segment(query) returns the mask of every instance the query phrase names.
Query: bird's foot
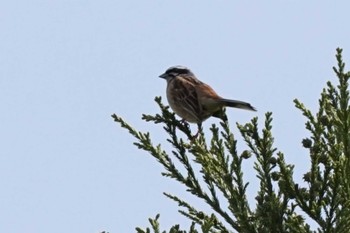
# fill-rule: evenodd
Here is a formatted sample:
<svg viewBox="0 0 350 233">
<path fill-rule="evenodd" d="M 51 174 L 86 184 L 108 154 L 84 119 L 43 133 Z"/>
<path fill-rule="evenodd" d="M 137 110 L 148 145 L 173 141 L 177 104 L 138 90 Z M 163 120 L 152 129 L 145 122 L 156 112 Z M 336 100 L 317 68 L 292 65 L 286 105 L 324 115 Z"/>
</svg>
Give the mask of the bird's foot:
<svg viewBox="0 0 350 233">
<path fill-rule="evenodd" d="M 194 142 L 198 137 L 200 133 L 200 130 L 198 130 L 197 133 L 189 138 L 191 142 Z"/>
<path fill-rule="evenodd" d="M 198 123 L 198 129 L 196 133 L 197 134 L 191 135 L 190 130 L 190 126 L 188 122 L 184 119 L 183 119 L 181 120 L 180 121 L 181 126 L 182 126 L 189 131 L 187 132 L 189 133 L 186 133 L 190 141 L 193 142 L 197 139 L 199 135 L 202 131 L 201 123 Z M 185 132 L 184 130 L 183 132 Z"/>
<path fill-rule="evenodd" d="M 196 137 L 200 136 L 198 135 L 202 133 L 202 127 L 201 123 L 198 123 L 198 129 L 195 135 L 191 136 L 190 141 L 191 139 L 191 143 L 192 142 L 198 138 Z"/>
</svg>

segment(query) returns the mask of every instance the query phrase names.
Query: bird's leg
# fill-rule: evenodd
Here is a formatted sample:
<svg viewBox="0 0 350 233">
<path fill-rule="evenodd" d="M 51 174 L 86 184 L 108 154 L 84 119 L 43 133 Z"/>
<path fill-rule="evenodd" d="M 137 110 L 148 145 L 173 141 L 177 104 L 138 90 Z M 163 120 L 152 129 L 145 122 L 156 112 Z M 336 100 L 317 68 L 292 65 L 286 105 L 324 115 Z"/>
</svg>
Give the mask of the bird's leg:
<svg viewBox="0 0 350 233">
<path fill-rule="evenodd" d="M 179 126 L 178 124 L 179 129 L 187 135 L 190 140 L 192 138 L 190 130 L 190 126 L 188 122 L 184 119 L 181 119 L 179 122 Z"/>
<path fill-rule="evenodd" d="M 190 140 L 192 141 L 196 139 L 202 131 L 202 123 L 200 122 L 201 123 L 197 123 L 198 129 L 195 135 L 189 137 Z M 190 127 L 189 128 L 189 124 L 185 119 L 181 119 L 183 120 L 180 120 L 180 122 L 185 128 L 189 129 Z"/>
<path fill-rule="evenodd" d="M 202 123 L 200 122 L 201 123 L 197 123 L 198 129 L 196 134 L 192 136 L 191 141 L 195 140 L 199 135 L 202 131 Z"/>
</svg>

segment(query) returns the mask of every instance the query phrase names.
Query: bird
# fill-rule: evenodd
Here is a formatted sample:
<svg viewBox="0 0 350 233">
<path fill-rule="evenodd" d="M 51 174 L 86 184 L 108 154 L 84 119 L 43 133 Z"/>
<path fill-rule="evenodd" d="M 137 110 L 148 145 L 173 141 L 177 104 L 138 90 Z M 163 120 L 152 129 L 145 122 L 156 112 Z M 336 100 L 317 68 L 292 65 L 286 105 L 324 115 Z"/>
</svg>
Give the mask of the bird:
<svg viewBox="0 0 350 233">
<path fill-rule="evenodd" d="M 227 99 L 220 96 L 214 91 L 214 89 L 207 84 L 199 80 L 190 69 L 184 66 L 177 65 L 169 68 L 162 74 L 158 77 L 165 79 L 167 82 L 166 94 L 169 105 L 174 112 L 185 121 L 192 123 L 196 123 L 198 126 L 198 131 L 196 135 L 198 135 L 203 121 L 212 116 L 222 119 L 223 121 L 227 121 L 226 113 L 225 115 L 224 112 L 225 107 L 230 107 L 243 109 L 253 111 L 257 110 L 249 103 L 237 100 Z"/>
</svg>

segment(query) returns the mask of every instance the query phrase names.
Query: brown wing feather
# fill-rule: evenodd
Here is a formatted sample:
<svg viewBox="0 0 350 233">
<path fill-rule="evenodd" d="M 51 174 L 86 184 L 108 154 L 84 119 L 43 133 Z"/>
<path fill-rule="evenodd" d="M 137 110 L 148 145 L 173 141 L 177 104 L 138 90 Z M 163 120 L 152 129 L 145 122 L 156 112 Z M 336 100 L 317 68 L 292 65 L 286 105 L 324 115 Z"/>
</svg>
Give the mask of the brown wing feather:
<svg viewBox="0 0 350 233">
<path fill-rule="evenodd" d="M 188 121 L 197 123 L 202 121 L 200 116 L 201 108 L 200 104 L 198 102 L 198 97 L 195 88 L 196 83 L 184 77 L 179 76 L 168 84 L 169 91 L 174 92 L 169 96 L 174 99 L 169 101 L 172 108 L 178 115 Z"/>
<path fill-rule="evenodd" d="M 200 100 L 202 100 L 207 101 L 208 99 L 211 100 L 216 100 L 221 98 L 210 86 L 204 83 L 200 83 L 202 84 L 196 85 L 196 91 Z"/>
<path fill-rule="evenodd" d="M 202 105 L 203 112 L 202 113 L 204 119 L 208 118 L 209 117 L 215 112 L 221 109 L 224 105 L 223 103 L 219 101 L 221 98 L 210 86 L 204 83 L 200 83 L 202 84 L 196 86 L 196 90 L 200 104 Z"/>
</svg>

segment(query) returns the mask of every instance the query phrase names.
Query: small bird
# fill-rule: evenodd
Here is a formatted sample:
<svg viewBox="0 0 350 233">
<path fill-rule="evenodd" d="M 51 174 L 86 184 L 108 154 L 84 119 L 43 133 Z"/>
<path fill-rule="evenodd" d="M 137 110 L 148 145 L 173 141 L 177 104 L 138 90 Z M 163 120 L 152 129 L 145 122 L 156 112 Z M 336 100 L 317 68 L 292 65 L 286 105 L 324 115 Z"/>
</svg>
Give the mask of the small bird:
<svg viewBox="0 0 350 233">
<path fill-rule="evenodd" d="M 158 77 L 163 78 L 167 81 L 167 86 L 166 93 L 169 104 L 173 111 L 184 120 L 191 123 L 197 123 L 200 130 L 201 126 L 201 123 L 212 116 L 220 118 L 225 121 L 227 121 L 226 115 L 224 114 L 224 107 L 231 107 L 244 109 L 253 111 L 257 111 L 251 104 L 241 101 L 222 98 L 208 85 L 197 79 L 189 68 L 182 66 L 174 66 L 167 69 L 165 73 Z M 196 135 L 200 132 L 198 131 Z"/>
</svg>

